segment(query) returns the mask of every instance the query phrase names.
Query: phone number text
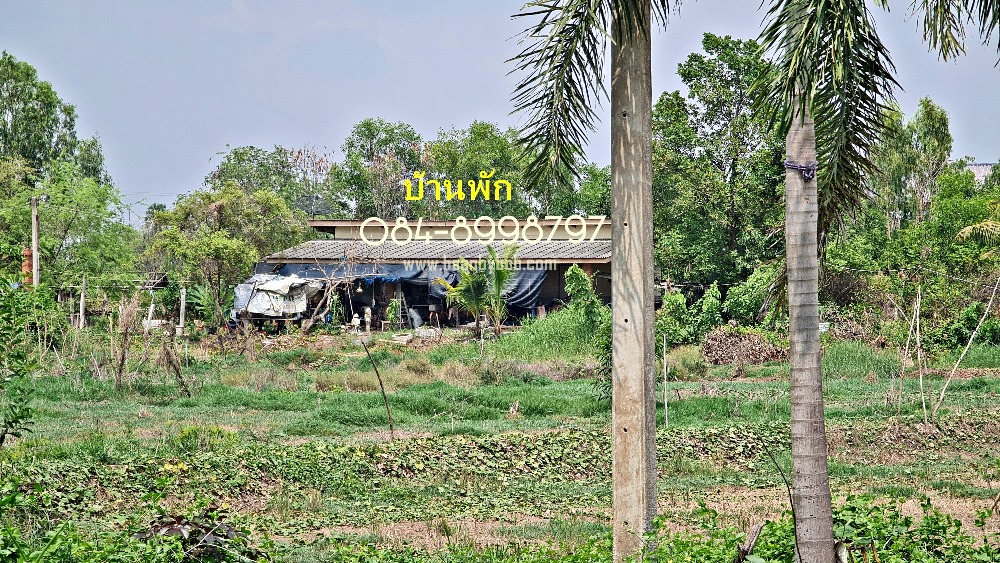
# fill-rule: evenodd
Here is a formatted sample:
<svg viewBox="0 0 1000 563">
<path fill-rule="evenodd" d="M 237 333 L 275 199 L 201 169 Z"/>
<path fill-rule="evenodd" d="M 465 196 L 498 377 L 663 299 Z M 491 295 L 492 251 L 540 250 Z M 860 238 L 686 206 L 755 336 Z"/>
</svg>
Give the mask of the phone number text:
<svg viewBox="0 0 1000 563">
<path fill-rule="evenodd" d="M 360 239 L 370 247 L 391 243 L 399 246 L 422 242 L 426 244 L 449 236 L 455 244 L 481 243 L 485 246 L 497 241 L 528 245 L 555 240 L 563 240 L 574 243 L 596 240 L 600 229 L 609 222 L 606 216 L 591 216 L 587 218 L 579 215 L 563 216 L 544 216 L 544 224 L 533 214 L 523 222 L 512 216 L 505 216 L 497 219 L 487 216 L 481 216 L 473 220 L 461 216 L 455 219 L 454 225 L 448 227 L 437 225 L 423 225 L 423 219 L 418 218 L 414 222 L 405 218 L 397 218 L 393 225 L 378 217 L 370 217 L 362 222 L 360 228 Z M 381 230 L 381 238 L 369 238 L 365 230 L 373 228 Z"/>
</svg>

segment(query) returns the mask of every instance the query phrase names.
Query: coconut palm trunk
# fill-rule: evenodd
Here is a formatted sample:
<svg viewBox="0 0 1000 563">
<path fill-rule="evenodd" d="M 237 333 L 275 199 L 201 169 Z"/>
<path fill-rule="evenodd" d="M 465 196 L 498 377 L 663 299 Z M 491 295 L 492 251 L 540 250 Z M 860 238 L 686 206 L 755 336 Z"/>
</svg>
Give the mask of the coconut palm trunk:
<svg viewBox="0 0 1000 563">
<path fill-rule="evenodd" d="M 613 531 L 613 551 L 616 562 L 642 549 L 642 535 L 649 530 L 656 511 L 655 374 L 653 314 L 652 161 L 651 121 L 652 113 L 650 21 L 650 2 L 646 0 L 638 3 L 636 14 L 613 13 L 611 34 L 617 38 L 611 47 L 612 227 L 612 351 Z M 629 17 L 646 22 L 645 27 Z"/>
<path fill-rule="evenodd" d="M 800 561 L 811 563 L 832 563 L 834 559 L 834 546 L 820 358 L 818 291 L 818 219 L 819 211 L 817 182 L 813 175 L 790 166 L 786 170 L 786 206 L 785 227 L 787 260 L 791 385 L 790 394 L 791 404 L 792 502 L 796 525 L 796 542 Z M 815 127 L 807 107 L 794 103 L 794 111 L 786 141 L 787 164 L 807 166 L 817 160 Z"/>
</svg>

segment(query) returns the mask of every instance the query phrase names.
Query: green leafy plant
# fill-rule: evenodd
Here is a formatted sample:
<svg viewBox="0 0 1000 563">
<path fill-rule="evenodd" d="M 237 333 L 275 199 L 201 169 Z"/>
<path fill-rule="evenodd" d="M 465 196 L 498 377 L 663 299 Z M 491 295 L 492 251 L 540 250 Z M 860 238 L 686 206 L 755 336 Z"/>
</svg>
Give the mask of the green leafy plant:
<svg viewBox="0 0 1000 563">
<path fill-rule="evenodd" d="M 0 278 L 0 339 L 5 349 L 0 355 L 0 448 L 11 437 L 20 437 L 29 430 L 33 411 L 30 405 L 31 393 L 25 381 L 36 364 L 33 352 L 33 347 L 29 345 L 29 319 L 33 318 L 33 311 L 42 299 L 38 293 L 19 286 L 13 278 Z"/>
</svg>

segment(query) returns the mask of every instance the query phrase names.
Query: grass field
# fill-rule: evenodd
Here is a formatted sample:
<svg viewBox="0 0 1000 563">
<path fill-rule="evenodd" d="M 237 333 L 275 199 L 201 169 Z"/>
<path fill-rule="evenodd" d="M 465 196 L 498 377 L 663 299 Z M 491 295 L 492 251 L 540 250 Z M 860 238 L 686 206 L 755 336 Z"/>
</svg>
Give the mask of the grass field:
<svg viewBox="0 0 1000 563">
<path fill-rule="evenodd" d="M 591 373 L 594 363 L 583 351 L 554 349 L 514 362 L 513 341 L 486 345 L 486 360 L 480 360 L 478 344 L 449 344 L 411 349 L 376 342 L 372 352 L 386 381 L 395 429 L 390 437 L 386 411 L 373 368 L 361 349 L 344 340 L 324 351 L 306 344 L 250 360 L 236 355 L 189 358 L 184 375 L 195 383 L 194 397 L 184 397 L 168 377 L 153 370 L 123 391 L 80 370 L 35 378 L 33 434 L 0 451 L 1 486 L 25 490 L 25 501 L 2 517 L 29 542 L 42 543 L 56 523 L 69 521 L 84 539 L 144 527 L 159 514 L 185 514 L 212 505 L 283 561 L 398 560 L 514 560 L 545 549 L 549 556 L 593 560 L 606 550 L 610 509 L 610 404 L 597 398 Z M 901 398 L 893 394 L 901 368 L 896 355 L 847 341 L 828 345 L 823 361 L 833 489 L 840 503 L 862 494 L 897 505 L 902 515 L 920 516 L 925 500 L 962 522 L 978 541 L 1000 530 L 1000 518 L 983 516 L 1000 492 L 1000 379 L 993 371 L 964 372 L 951 384 L 939 417 L 925 425 L 918 378 L 908 372 Z M 669 426 L 664 426 L 663 389 L 658 410 L 659 509 L 663 529 L 683 544 L 685 534 L 733 527 L 735 535 L 764 520 L 779 520 L 789 505 L 782 474 L 790 471 L 787 364 L 748 366 L 739 378 L 732 366 L 713 367 L 697 377 L 669 382 Z M 978 368 L 997 367 L 998 352 L 980 347 L 970 354 Z M 940 392 L 945 375 L 939 370 L 924 377 L 928 403 Z M 719 541 L 716 552 L 734 548 L 731 541 L 708 534 L 699 546 Z"/>
</svg>

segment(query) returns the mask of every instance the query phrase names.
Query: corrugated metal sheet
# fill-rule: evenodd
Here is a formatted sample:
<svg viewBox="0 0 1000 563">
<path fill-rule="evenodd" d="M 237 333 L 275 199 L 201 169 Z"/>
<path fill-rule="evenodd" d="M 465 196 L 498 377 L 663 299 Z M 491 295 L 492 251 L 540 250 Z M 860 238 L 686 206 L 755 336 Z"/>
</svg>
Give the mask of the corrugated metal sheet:
<svg viewBox="0 0 1000 563">
<path fill-rule="evenodd" d="M 387 242 L 379 246 L 371 247 L 360 241 L 332 240 L 313 240 L 271 255 L 264 259 L 269 262 L 327 260 L 338 260 L 349 259 L 362 262 L 372 261 L 389 262 L 399 262 L 417 260 L 441 260 L 450 261 L 462 257 L 470 260 L 482 258 L 486 255 L 486 246 L 480 243 L 457 244 L 448 240 L 433 240 L 429 242 L 411 242 L 402 246 Z M 562 240 L 520 245 L 518 255 L 519 260 L 548 260 L 560 262 L 571 262 L 575 260 L 610 261 L 611 240 L 573 242 Z M 492 243 L 498 253 L 502 252 L 503 243 Z"/>
</svg>

